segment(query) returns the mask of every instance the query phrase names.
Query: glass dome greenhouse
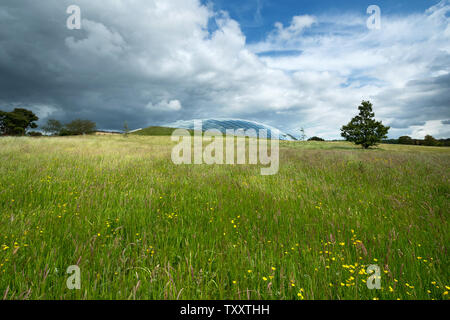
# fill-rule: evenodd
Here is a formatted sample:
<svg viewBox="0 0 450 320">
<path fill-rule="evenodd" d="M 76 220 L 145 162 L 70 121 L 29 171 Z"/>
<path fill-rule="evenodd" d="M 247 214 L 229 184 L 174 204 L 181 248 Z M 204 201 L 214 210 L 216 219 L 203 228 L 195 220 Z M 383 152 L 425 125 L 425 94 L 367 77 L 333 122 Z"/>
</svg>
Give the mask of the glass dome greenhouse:
<svg viewBox="0 0 450 320">
<path fill-rule="evenodd" d="M 242 130 L 254 129 L 258 135 L 260 129 L 261 130 L 266 129 L 268 138 L 272 138 L 273 133 L 276 128 L 260 123 L 252 121 L 239 119 L 195 119 L 193 120 L 182 120 L 171 123 L 163 126 L 172 128 L 189 129 L 194 130 L 195 122 L 198 121 L 202 124 L 202 131 L 210 130 L 215 129 L 225 134 L 227 130 L 235 130 L 244 129 Z M 279 133 L 279 140 L 285 140 L 292 141 L 296 139 L 293 136 L 278 129 Z"/>
</svg>

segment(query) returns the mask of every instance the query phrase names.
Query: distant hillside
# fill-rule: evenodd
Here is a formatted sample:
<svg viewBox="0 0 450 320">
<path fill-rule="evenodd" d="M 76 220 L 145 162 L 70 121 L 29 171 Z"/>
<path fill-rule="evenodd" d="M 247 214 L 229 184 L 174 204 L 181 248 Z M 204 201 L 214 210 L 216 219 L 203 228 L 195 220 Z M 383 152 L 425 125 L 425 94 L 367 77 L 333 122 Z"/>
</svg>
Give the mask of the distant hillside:
<svg viewBox="0 0 450 320">
<path fill-rule="evenodd" d="M 171 136 L 174 130 L 177 130 L 174 128 L 173 128 L 153 126 L 151 127 L 145 128 L 134 132 L 130 134 L 136 135 L 149 136 Z M 190 131 L 192 134 L 192 130 L 187 130 Z"/>
</svg>

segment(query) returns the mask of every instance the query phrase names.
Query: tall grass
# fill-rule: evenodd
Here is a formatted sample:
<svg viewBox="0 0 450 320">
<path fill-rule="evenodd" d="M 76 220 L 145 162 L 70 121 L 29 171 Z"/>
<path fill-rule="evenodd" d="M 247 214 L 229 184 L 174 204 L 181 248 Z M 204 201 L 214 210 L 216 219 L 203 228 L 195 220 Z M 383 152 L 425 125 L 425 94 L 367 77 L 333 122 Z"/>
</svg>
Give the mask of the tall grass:
<svg viewBox="0 0 450 320">
<path fill-rule="evenodd" d="M 362 150 L 345 143 L 318 143 L 282 142 L 280 152 L 280 172 L 273 176 L 261 176 L 259 166 L 197 165 L 174 166 L 170 159 L 173 144 L 168 137 L 115 136 L 101 137 L 86 136 L 63 138 L 0 138 L 0 298 L 17 299 L 448 299 L 449 279 L 448 257 L 449 175 L 450 151 L 446 148 L 412 147 L 385 145 L 373 150 Z M 366 266 L 378 264 L 382 271 L 382 290 L 369 290 L 366 285 Z M 66 286 L 66 267 L 76 264 L 81 267 L 81 290 L 69 290 Z"/>
</svg>

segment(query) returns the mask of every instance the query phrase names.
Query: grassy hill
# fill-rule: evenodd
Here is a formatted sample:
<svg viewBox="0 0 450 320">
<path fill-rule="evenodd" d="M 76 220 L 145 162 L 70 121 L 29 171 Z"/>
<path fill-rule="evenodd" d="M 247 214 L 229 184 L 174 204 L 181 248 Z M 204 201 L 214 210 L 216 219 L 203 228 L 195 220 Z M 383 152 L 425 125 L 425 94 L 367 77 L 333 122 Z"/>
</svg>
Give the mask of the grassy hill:
<svg viewBox="0 0 450 320">
<path fill-rule="evenodd" d="M 177 130 L 174 128 L 170 128 L 164 127 L 152 126 L 147 128 L 131 133 L 132 135 L 151 136 L 171 136 L 173 132 L 173 131 Z M 187 130 L 191 132 L 193 131 L 191 130 Z"/>
<path fill-rule="evenodd" d="M 308 299 L 448 299 L 449 274 L 448 270 L 450 149 L 426 147 L 387 145 L 371 150 L 363 150 L 345 142 L 280 142 L 280 172 L 273 176 L 260 176 L 260 166 L 242 165 L 174 165 L 170 158 L 173 145 L 169 137 L 152 137 L 131 135 L 127 138 L 122 136 L 91 136 L 43 138 L 0 138 L 0 294 L 8 299 Z M 66 289 L 67 267 L 75 264 L 81 267 L 81 290 Z M 366 268 L 373 264 L 380 266 L 382 290 L 368 290 Z"/>
</svg>

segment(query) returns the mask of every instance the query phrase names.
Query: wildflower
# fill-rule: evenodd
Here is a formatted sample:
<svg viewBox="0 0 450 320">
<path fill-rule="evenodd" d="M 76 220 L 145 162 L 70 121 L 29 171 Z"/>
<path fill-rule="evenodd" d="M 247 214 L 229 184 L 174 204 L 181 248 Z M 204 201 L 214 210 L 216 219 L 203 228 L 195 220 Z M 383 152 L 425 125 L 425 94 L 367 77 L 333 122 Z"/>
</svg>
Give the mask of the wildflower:
<svg viewBox="0 0 450 320">
<path fill-rule="evenodd" d="M 263 281 L 266 281 L 269 280 L 265 277 L 263 277 Z"/>
<path fill-rule="evenodd" d="M 277 269 L 274 267 L 270 268 L 274 271 Z"/>
</svg>

